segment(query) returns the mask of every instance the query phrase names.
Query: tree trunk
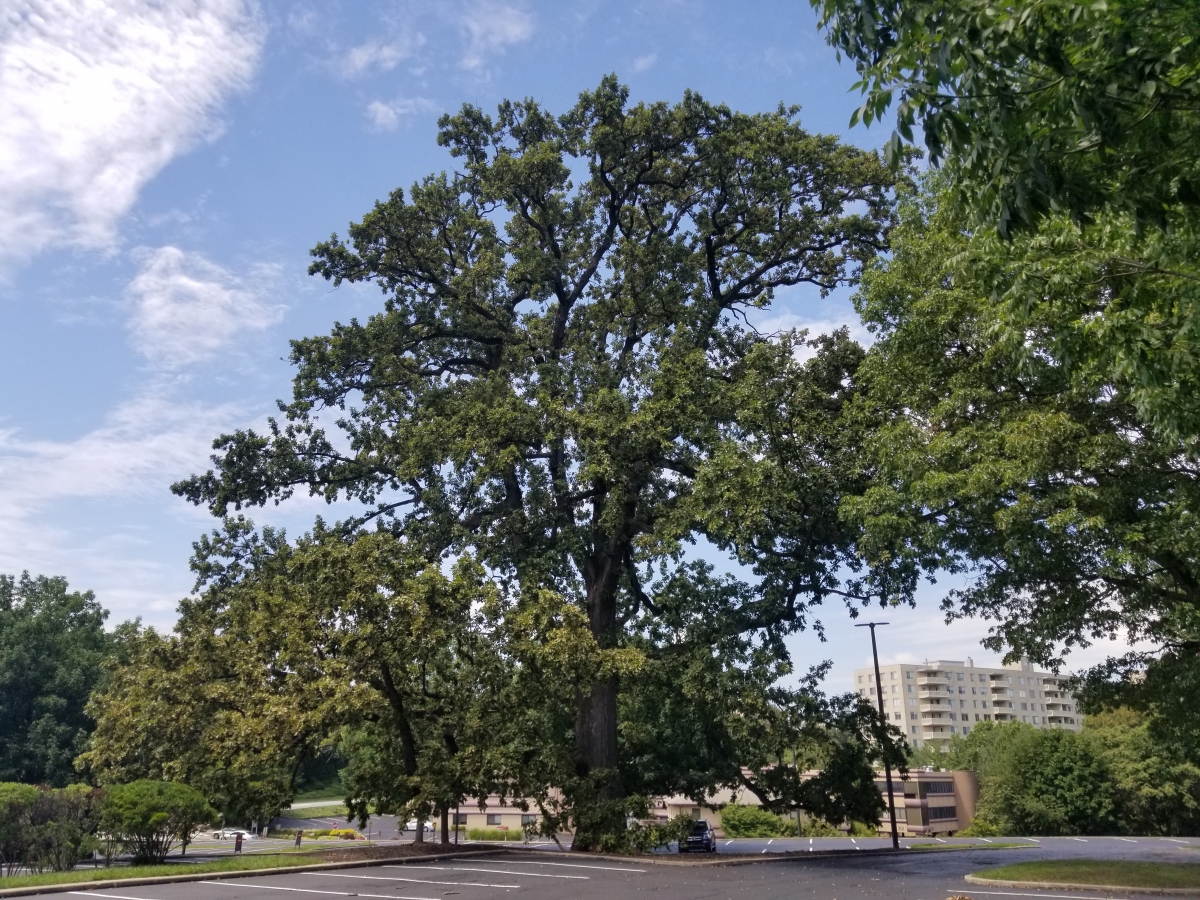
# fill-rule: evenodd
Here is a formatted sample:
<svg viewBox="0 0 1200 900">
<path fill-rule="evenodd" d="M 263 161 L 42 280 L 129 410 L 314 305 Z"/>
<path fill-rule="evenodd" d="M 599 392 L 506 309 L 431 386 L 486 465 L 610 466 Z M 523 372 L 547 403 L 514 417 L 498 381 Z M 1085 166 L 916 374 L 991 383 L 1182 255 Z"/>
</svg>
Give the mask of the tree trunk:
<svg viewBox="0 0 1200 900">
<path fill-rule="evenodd" d="M 441 845 L 447 845 L 450 843 L 449 820 L 449 813 L 448 808 L 442 808 L 440 812 L 440 817 Z"/>
<path fill-rule="evenodd" d="M 414 839 L 414 844 L 424 844 L 424 832 L 425 820 L 419 816 L 416 820 L 416 831 Z"/>
<path fill-rule="evenodd" d="M 618 753 L 617 707 L 619 678 L 614 674 L 591 685 L 590 692 L 580 692 L 575 725 L 576 771 L 582 778 L 603 771 L 594 782 L 596 808 L 582 821 L 577 817 L 573 849 L 584 851 L 596 849 L 601 835 L 617 833 L 625 827 L 625 813 L 618 802 L 624 797 L 624 789 L 617 771 Z M 619 581 L 621 556 L 610 552 L 596 568 L 596 575 L 587 597 L 590 630 L 599 645 L 605 649 L 615 647 L 618 635 L 616 597 Z"/>
</svg>

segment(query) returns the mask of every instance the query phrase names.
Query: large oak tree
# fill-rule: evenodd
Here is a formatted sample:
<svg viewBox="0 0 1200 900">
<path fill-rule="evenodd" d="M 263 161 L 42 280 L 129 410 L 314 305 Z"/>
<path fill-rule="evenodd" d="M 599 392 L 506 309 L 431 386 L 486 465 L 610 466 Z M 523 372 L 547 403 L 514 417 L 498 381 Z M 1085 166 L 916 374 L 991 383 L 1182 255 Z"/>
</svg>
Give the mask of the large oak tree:
<svg viewBox="0 0 1200 900">
<path fill-rule="evenodd" d="M 703 538 L 747 567 L 753 590 L 729 597 L 738 629 L 802 626 L 808 605 L 834 592 L 856 593 L 838 577 L 855 562 L 852 531 L 837 519 L 837 501 L 849 478 L 829 444 L 826 424 L 850 391 L 849 370 L 831 381 L 809 377 L 821 398 L 810 410 L 754 409 L 755 401 L 798 377 L 794 340 L 759 334 L 749 321 L 784 289 L 804 284 L 824 292 L 855 279 L 860 263 L 883 248 L 893 176 L 878 157 L 801 129 L 794 109 L 746 116 L 687 93 L 681 103 L 629 104 L 627 90 L 608 77 L 566 114 L 555 118 L 535 102 L 503 103 L 494 118 L 471 106 L 440 121 L 439 139 L 461 166 L 394 193 L 348 230 L 315 247 L 312 271 L 337 284 L 374 281 L 384 295 L 380 313 L 293 343 L 294 393 L 282 423 L 220 437 L 213 470 L 178 484 L 177 492 L 215 512 L 285 499 L 296 490 L 367 505 L 349 529 L 371 518 L 433 559 L 453 548 L 469 549 L 497 576 L 525 591 L 550 588 L 581 607 L 600 649 L 617 648 L 628 622 L 655 611 L 649 564 L 678 562 L 688 542 Z M 618 758 L 618 672 L 575 686 L 574 774 L 592 781 L 599 803 L 623 797 Z M 575 845 L 588 848 L 605 824 L 584 827 Z"/>
</svg>

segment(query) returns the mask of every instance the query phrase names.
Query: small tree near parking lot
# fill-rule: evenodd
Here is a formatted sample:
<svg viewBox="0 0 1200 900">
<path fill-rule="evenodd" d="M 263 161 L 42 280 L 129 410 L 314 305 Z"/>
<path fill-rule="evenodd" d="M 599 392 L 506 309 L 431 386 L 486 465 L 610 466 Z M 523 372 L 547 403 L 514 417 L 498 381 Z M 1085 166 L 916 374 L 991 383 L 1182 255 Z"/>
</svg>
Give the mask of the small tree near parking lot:
<svg viewBox="0 0 1200 900">
<path fill-rule="evenodd" d="M 211 822 L 216 814 L 198 791 L 186 785 L 175 783 L 143 780 L 109 787 L 103 822 L 104 831 L 122 836 L 133 853 L 135 862 L 150 863 L 162 862 L 178 840 L 182 844 L 181 855 L 185 853 L 191 834 L 197 826 Z"/>
</svg>

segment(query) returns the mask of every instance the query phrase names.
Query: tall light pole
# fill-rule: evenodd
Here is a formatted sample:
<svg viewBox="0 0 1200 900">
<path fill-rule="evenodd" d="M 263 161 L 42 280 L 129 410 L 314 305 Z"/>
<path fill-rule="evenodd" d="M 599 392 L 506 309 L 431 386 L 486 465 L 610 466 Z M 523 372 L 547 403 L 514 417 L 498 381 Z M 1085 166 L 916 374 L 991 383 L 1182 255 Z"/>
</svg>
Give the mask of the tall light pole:
<svg viewBox="0 0 1200 900">
<path fill-rule="evenodd" d="M 884 704 L 875 633 L 875 627 L 890 624 L 887 622 L 857 623 L 855 627 L 866 627 L 870 628 L 878 707 L 881 718 L 881 730 L 879 735 L 881 750 L 886 739 L 886 725 L 887 715 L 884 708 Z M 899 849 L 898 833 L 890 766 L 885 751 L 884 756 L 884 763 L 893 849 Z"/>
</svg>

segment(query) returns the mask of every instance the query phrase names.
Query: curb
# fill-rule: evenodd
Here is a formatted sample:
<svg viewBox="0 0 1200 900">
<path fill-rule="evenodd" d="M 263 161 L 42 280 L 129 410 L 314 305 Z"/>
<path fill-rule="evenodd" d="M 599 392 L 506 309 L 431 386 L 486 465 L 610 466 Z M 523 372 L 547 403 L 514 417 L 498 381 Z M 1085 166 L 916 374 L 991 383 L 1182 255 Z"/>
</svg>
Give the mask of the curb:
<svg viewBox="0 0 1200 900">
<path fill-rule="evenodd" d="M 308 871 L 353 868 L 423 862 L 441 859 L 471 857 L 496 854 L 501 850 L 485 849 L 392 858 L 323 863 L 206 873 L 190 873 L 132 878 L 70 882 L 57 884 L 0 889 L 0 898 L 104 889 L 216 880 L 297 873 Z"/>
<path fill-rule="evenodd" d="M 1101 892 L 1126 892 L 1133 893 L 1200 897 L 1200 888 L 1158 888 L 1112 885 L 1101 885 L 1061 882 L 1036 882 L 1001 880 L 967 875 L 963 878 L 970 883 L 991 886 L 997 886 L 1065 890 L 1085 890 Z"/>
</svg>

